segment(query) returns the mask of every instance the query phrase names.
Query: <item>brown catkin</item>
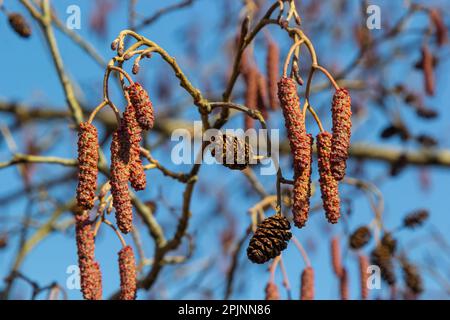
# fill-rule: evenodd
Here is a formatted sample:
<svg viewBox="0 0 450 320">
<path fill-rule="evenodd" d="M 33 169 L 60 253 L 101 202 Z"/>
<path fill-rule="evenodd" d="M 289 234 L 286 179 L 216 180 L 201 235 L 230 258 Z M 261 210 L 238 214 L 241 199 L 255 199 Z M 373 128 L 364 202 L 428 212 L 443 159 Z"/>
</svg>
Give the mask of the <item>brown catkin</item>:
<svg viewBox="0 0 450 320">
<path fill-rule="evenodd" d="M 130 173 L 129 179 L 132 187 L 137 191 L 145 189 L 146 185 L 146 177 L 144 169 L 140 155 L 140 142 L 142 138 L 142 130 L 138 123 L 136 119 L 135 108 L 131 103 L 127 107 L 123 115 L 124 127 L 128 141 L 129 147 L 129 157 L 128 161 Z"/>
<path fill-rule="evenodd" d="M 131 246 L 126 246 L 119 251 L 118 256 L 120 276 L 120 300 L 134 300 L 136 297 L 136 291 L 137 287 L 136 278 L 136 269 L 135 258 L 133 250 Z"/>
<path fill-rule="evenodd" d="M 340 200 L 339 196 L 338 181 L 332 176 L 330 159 L 332 151 L 332 135 L 327 132 L 322 132 L 317 135 L 318 169 L 319 167 L 319 181 L 324 210 L 327 218 L 330 223 L 337 223 L 340 216 Z"/>
<path fill-rule="evenodd" d="M 314 271 L 311 266 L 307 266 L 303 271 L 301 275 L 301 289 L 300 296 L 301 300 L 313 300 L 314 298 Z"/>
<path fill-rule="evenodd" d="M 83 211 L 82 213 L 75 216 L 76 237 L 78 261 L 80 273 L 80 281 L 81 289 L 84 299 L 91 300 L 98 300 L 102 299 L 102 286 L 101 273 L 99 265 L 95 260 L 94 254 L 95 250 L 94 234 L 91 228 L 87 211 Z"/>
<path fill-rule="evenodd" d="M 343 267 L 342 268 L 341 259 L 341 253 L 339 240 L 337 237 L 333 237 L 331 241 L 331 257 L 333 270 L 335 274 L 339 277 L 341 276 Z"/>
<path fill-rule="evenodd" d="M 270 281 L 269 281 L 266 286 L 265 289 L 265 300 L 280 300 L 280 296 L 279 291 L 277 286 L 274 282 Z"/>
<path fill-rule="evenodd" d="M 294 183 L 292 203 L 293 220 L 295 225 L 299 228 L 304 227 L 308 218 L 310 206 L 311 188 L 312 160 L 312 149 L 313 139 L 311 134 L 306 134 L 310 142 L 305 145 L 307 148 L 304 153 L 309 152 L 310 158 L 309 163 L 300 173 L 297 169 L 294 175 Z"/>
<path fill-rule="evenodd" d="M 278 46 L 274 41 L 269 40 L 268 43 L 266 62 L 267 82 L 268 91 L 269 97 L 269 103 L 272 110 L 276 110 L 279 105 L 277 97 L 277 83 L 279 71 L 279 64 L 280 54 Z"/>
<path fill-rule="evenodd" d="M 332 108 L 332 133 L 331 162 L 331 170 L 335 179 L 339 181 L 343 179 L 345 175 L 346 163 L 348 156 L 348 151 L 350 144 L 352 122 L 351 117 L 352 113 L 351 108 L 351 98 L 349 92 L 345 89 L 341 88 L 336 91 L 333 97 Z"/>
<path fill-rule="evenodd" d="M 417 227 L 421 225 L 428 219 L 429 215 L 429 214 L 428 210 L 424 209 L 420 209 L 409 214 L 403 219 L 403 226 L 407 228 L 413 228 Z"/>
<path fill-rule="evenodd" d="M 366 226 L 362 226 L 358 228 L 350 235 L 349 240 L 349 244 L 350 248 L 355 250 L 358 249 L 362 248 L 364 246 L 370 241 L 371 237 L 371 233 L 370 229 Z"/>
<path fill-rule="evenodd" d="M 126 89 L 129 95 L 131 102 L 135 109 L 136 114 L 136 118 L 139 124 L 143 130 L 149 130 L 153 128 L 154 122 L 154 116 L 152 103 L 147 92 L 139 83 L 135 82 L 128 87 Z"/>
<path fill-rule="evenodd" d="M 267 218 L 258 224 L 257 228 L 249 243 L 247 250 L 247 256 L 252 262 L 260 264 L 264 263 L 280 254 L 287 246 L 287 241 L 289 241 L 292 236 L 290 229 L 290 223 L 286 218 L 277 214 Z"/>
<path fill-rule="evenodd" d="M 245 89 L 245 105 L 250 109 L 257 109 L 258 99 L 258 70 L 253 66 L 249 66 L 244 70 L 246 70 L 244 76 L 246 88 Z M 246 114 L 244 114 L 245 119 L 244 126 L 245 130 L 252 128 L 254 128 L 254 119 Z"/>
<path fill-rule="evenodd" d="M 349 279 L 347 270 L 344 268 L 342 268 L 341 277 L 340 275 L 339 280 L 340 296 L 341 300 L 348 300 L 349 298 Z"/>
<path fill-rule="evenodd" d="M 364 255 L 359 255 L 358 257 L 359 267 L 360 281 L 361 299 L 365 300 L 366 299 L 367 299 L 369 294 L 367 282 L 369 278 L 368 269 L 369 265 L 368 258 Z"/>
<path fill-rule="evenodd" d="M 422 49 L 422 66 L 423 70 L 424 84 L 425 92 L 430 96 L 434 95 L 435 89 L 434 66 L 433 61 L 434 59 L 432 54 L 428 46 L 427 45 L 423 45 L 421 51 Z"/>
<path fill-rule="evenodd" d="M 19 13 L 11 13 L 9 14 L 8 15 L 8 20 L 10 25 L 16 33 L 20 36 L 24 38 L 28 38 L 31 36 L 32 30 L 30 26 L 24 17 Z"/>
<path fill-rule="evenodd" d="M 95 192 L 97 187 L 98 165 L 98 160 L 99 156 L 98 151 L 98 134 L 95 126 L 87 122 L 85 123 L 81 123 L 78 134 L 78 184 L 76 194 L 77 202 L 78 206 L 86 210 L 92 209 L 94 205 Z"/>
<path fill-rule="evenodd" d="M 124 160 L 124 155 L 128 152 L 122 126 L 113 134 L 111 146 L 111 176 L 110 181 L 111 189 L 111 193 L 113 197 L 113 205 L 115 209 L 117 224 L 120 230 L 124 233 L 130 232 L 132 228 L 132 207 L 131 200 L 128 188 L 128 182 L 130 174 L 129 167 Z"/>
<path fill-rule="evenodd" d="M 435 32 L 437 44 L 441 46 L 447 43 L 448 39 L 448 31 L 442 17 L 441 11 L 437 9 L 431 9 L 429 12 L 429 16 L 431 21 L 435 28 Z"/>
</svg>

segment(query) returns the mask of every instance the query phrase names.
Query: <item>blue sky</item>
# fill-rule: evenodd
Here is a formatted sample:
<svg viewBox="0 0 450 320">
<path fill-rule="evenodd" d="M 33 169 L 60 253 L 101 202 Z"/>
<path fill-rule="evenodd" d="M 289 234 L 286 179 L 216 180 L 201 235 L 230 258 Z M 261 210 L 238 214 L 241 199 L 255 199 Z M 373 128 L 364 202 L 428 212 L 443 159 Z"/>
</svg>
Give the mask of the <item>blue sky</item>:
<svg viewBox="0 0 450 320">
<path fill-rule="evenodd" d="M 189 77 L 199 86 L 204 84 L 203 77 L 209 75 L 213 80 L 208 82 L 217 87 L 218 79 L 214 79 L 214 69 L 226 68 L 222 37 L 231 38 L 231 34 L 221 34 L 218 16 L 222 7 L 213 1 L 197 0 L 191 9 L 168 15 L 142 32 L 145 36 L 156 42 L 177 58 Z M 16 101 L 36 105 L 64 106 L 64 96 L 37 23 L 33 23 L 33 37 L 27 40 L 18 39 L 10 30 L 3 15 L 0 24 L 2 47 L 0 61 L 4 61 L 0 81 L 0 99 Z M 421 241 L 435 226 L 450 241 L 448 233 L 449 222 L 446 201 L 450 169 L 428 168 L 431 182 L 430 189 L 424 192 L 419 182 L 419 169 L 408 166 L 397 178 L 384 180 L 379 186 L 385 199 L 385 223 L 387 228 L 396 228 L 406 213 L 419 208 L 429 208 L 432 217 L 424 228 L 415 232 L 402 231 L 399 235 L 401 247 L 408 251 L 408 245 L 418 246 L 408 254 L 421 264 L 428 255 L 437 253 L 435 244 Z M 241 174 L 212 166 L 205 166 L 200 173 L 200 179 L 213 179 L 217 190 L 203 190 L 201 182 L 197 187 L 193 200 L 191 231 L 198 236 L 198 244 L 191 264 L 195 266 L 209 259 L 220 261 L 218 234 L 224 229 L 224 220 L 213 213 L 215 203 L 211 195 L 224 189 L 229 198 L 229 210 L 237 220 L 240 235 L 249 223 L 247 211 L 258 199 L 239 191 L 236 183 L 246 184 Z M 76 263 L 76 249 L 71 228 L 65 234 L 51 236 L 38 245 L 27 258 L 21 269 L 28 276 L 43 285 L 56 281 L 64 285 L 67 279 L 66 268 Z M 328 227 L 324 222 L 323 211 L 313 214 L 306 229 L 294 232 L 302 243 L 315 242 L 316 247 L 311 257 L 316 276 L 316 298 L 337 298 L 338 286 L 331 270 L 329 252 L 329 236 L 342 234 L 343 224 Z M 67 38 L 57 31 L 57 38 L 64 62 L 71 77 L 78 81 L 81 102 L 93 108 L 101 97 L 101 85 L 103 70 Z M 441 148 L 449 148 L 449 109 L 450 91 L 446 90 L 449 80 L 448 46 L 439 53 L 443 56 L 437 74 L 437 96 L 425 101 L 440 111 L 440 118 L 431 122 L 418 121 L 410 112 L 402 112 L 416 132 L 438 133 Z M 100 38 L 89 29 L 88 22 L 94 1 L 53 0 L 60 16 L 64 19 L 67 6 L 75 3 L 81 7 L 81 29 L 79 34 L 92 42 L 106 60 L 113 56 L 109 44 L 126 24 L 126 1 L 117 1 L 118 8 L 114 10 L 108 20 L 108 31 L 106 39 Z M 116 254 L 121 244 L 106 228 L 98 238 L 96 255 L 102 267 L 105 296 L 113 292 L 119 285 Z M 237 277 L 239 284 L 244 278 L 247 285 L 244 290 L 235 294 L 234 298 L 263 298 L 263 290 L 268 277 L 266 266 L 250 265 L 243 253 L 239 263 L 249 265 Z M 375 106 L 368 104 L 369 114 L 361 129 L 354 133 L 353 140 L 394 146 L 399 145 L 395 139 L 387 142 L 378 140 L 382 115 Z M 154 187 L 140 193 L 143 200 L 155 198 L 159 191 L 158 186 L 164 186 L 164 198 L 178 207 L 181 199 L 181 186 L 163 177 L 157 172 L 151 172 L 147 176 Z M 341 46 L 326 34 L 318 42 L 323 63 L 341 61 L 344 66 L 356 53 L 354 46 Z M 203 32 L 199 40 L 200 60 L 209 62 L 209 68 L 201 68 L 186 57 L 186 48 L 180 44 L 186 25 L 194 22 Z M 344 185 L 341 194 L 355 199 L 352 208 L 353 215 L 349 223 L 351 229 L 371 220 L 373 216 L 368 201 L 362 194 Z M 47 156 L 76 157 L 76 133 L 59 125 L 58 137 L 65 143 L 46 151 Z M 299 277 L 304 264 L 292 243 L 284 256 L 294 295 L 298 296 Z M 394 84 L 406 80 L 413 87 L 420 89 L 422 84 L 421 75 L 407 67 L 408 63 L 402 60 L 394 70 L 390 70 L 388 79 Z M 150 93 L 156 92 L 156 82 L 164 68 L 159 58 L 142 62 L 143 79 Z M 0 196 L 21 188 L 17 167 L 1 170 Z M 184 284 L 195 280 L 195 276 L 189 275 L 185 278 L 177 278 L 175 267 L 168 267 L 161 277 L 175 281 L 167 290 L 168 297 L 172 297 L 183 288 Z M 22 201 L 1 208 L 0 216 L 15 219 L 23 216 L 28 204 Z M 355 254 L 349 254 L 346 261 L 351 275 L 351 297 L 356 299 L 359 295 Z M 0 253 L 0 276 L 4 276 L 10 268 L 17 244 L 16 240 L 11 248 Z M 63 168 L 39 165 L 35 179 L 47 179 L 68 171 Z M 221 268 L 202 281 L 205 285 L 217 280 L 213 297 L 222 298 L 223 281 L 218 281 Z M 386 165 L 378 163 L 367 164 L 368 180 L 375 179 L 386 172 Z M 427 276 L 425 285 L 428 290 L 424 298 L 444 297 L 434 280 Z M 157 217 L 168 232 L 173 230 L 173 217 L 163 208 Z M 34 128 L 33 135 L 37 140 L 53 134 L 56 128 L 41 125 Z M 74 187 L 52 190 L 52 196 L 63 201 L 74 194 Z M 155 1 L 141 1 L 140 7 L 146 17 L 160 7 Z M 287 50 L 287 38 L 272 26 L 273 37 L 280 40 L 283 55 Z M 17 2 L 5 0 L 7 10 L 25 12 Z M 22 298 L 28 297 L 28 285 L 19 284 L 15 293 Z M 274 192 L 274 177 L 260 177 L 270 192 Z M 157 159 L 166 159 L 170 145 L 153 153 Z M 331 93 L 327 92 L 312 99 L 318 105 L 331 98 Z M 10 153 L 2 142 L 0 153 L 0 162 L 10 158 Z M 144 248 L 151 254 L 152 242 L 143 230 Z M 173 101 L 182 101 L 188 98 L 180 89 L 174 96 Z M 274 128 L 281 127 L 280 116 L 274 115 L 270 123 Z M 81 294 L 76 290 L 68 290 L 69 299 L 81 299 Z M 168 105 L 165 101 L 154 100 L 156 111 L 161 112 L 160 106 Z M 11 119 L 5 115 L 0 122 L 11 126 Z M 197 113 L 188 111 L 183 115 L 194 120 Z M 393 12 L 385 13 L 388 20 L 399 15 Z M 179 168 L 167 163 L 172 169 L 188 171 L 188 166 Z M 18 131 L 13 135 L 18 142 L 24 138 Z M 196 292 L 190 292 L 186 298 L 197 298 Z M 262 67 L 264 55 L 256 57 Z M 240 125 L 236 118 L 229 126 Z M 388 1 L 372 1 L 384 6 Z M 304 24 L 314 23 L 303 17 Z M 169 79 L 174 82 L 173 76 L 167 70 Z M 281 286 L 280 271 L 276 277 Z M 329 119 L 323 122 L 330 129 Z M 35 214 L 41 208 L 32 207 Z M 316 194 L 314 204 L 321 197 Z M 157 296 L 165 297 L 162 290 Z M 19 151 L 25 147 L 19 143 Z M 384 296 L 388 290 L 382 288 Z M 417 24 L 424 22 L 419 18 Z"/>
</svg>

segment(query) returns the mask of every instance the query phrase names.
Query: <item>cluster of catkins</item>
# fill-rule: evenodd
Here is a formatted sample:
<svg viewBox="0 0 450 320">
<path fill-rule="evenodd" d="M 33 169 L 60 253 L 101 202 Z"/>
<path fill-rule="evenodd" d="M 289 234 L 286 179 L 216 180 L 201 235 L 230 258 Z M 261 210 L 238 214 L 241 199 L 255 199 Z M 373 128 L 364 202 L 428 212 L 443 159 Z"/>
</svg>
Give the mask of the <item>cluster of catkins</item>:
<svg viewBox="0 0 450 320">
<path fill-rule="evenodd" d="M 317 149 L 320 186 L 325 213 L 329 223 L 337 223 L 340 216 L 340 202 L 338 188 L 338 182 L 344 178 L 351 132 L 351 99 L 347 89 L 337 89 L 334 95 L 331 108 L 333 124 L 332 133 L 324 131 L 317 135 Z M 294 224 L 300 228 L 305 226 L 308 216 L 310 204 L 311 188 L 312 154 L 313 136 L 306 132 L 304 115 L 301 110 L 300 102 L 295 81 L 291 78 L 283 77 L 278 83 L 278 95 L 285 120 L 285 125 L 293 159 L 294 173 L 293 204 L 293 216 Z"/>
<path fill-rule="evenodd" d="M 143 130 L 152 129 L 154 121 L 153 108 L 147 93 L 140 84 L 134 83 L 125 89 L 130 99 L 130 104 L 126 107 L 117 129 L 113 134 L 111 146 L 111 170 L 110 182 L 113 205 L 116 214 L 117 226 L 122 233 L 128 233 L 132 230 L 133 224 L 132 204 L 127 182 L 137 191 L 145 189 L 146 185 L 146 177 L 140 154 L 140 145 Z M 99 266 L 94 257 L 95 246 L 94 241 L 94 235 L 91 229 L 88 213 L 94 206 L 97 185 L 99 150 L 97 129 L 92 123 L 86 122 L 80 124 L 78 144 L 78 166 L 79 170 L 77 191 L 76 195 L 77 203 L 81 213 L 76 215 L 76 227 L 78 254 L 81 277 L 81 285 L 84 298 L 89 299 L 101 299 L 101 274 Z M 136 271 L 134 254 L 131 246 L 125 246 L 119 253 L 119 261 L 121 285 L 121 291 L 120 298 L 126 300 L 136 298 Z"/>
</svg>

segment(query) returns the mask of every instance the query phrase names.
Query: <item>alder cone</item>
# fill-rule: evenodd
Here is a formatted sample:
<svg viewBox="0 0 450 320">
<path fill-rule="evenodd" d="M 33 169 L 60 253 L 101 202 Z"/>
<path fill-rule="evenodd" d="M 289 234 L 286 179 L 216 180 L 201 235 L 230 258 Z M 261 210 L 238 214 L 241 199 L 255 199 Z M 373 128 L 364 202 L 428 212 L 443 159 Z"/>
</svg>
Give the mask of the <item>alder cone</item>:
<svg viewBox="0 0 450 320">
<path fill-rule="evenodd" d="M 32 30 L 30 26 L 24 17 L 19 13 L 10 13 L 8 16 L 8 20 L 10 25 L 15 32 L 21 37 L 24 38 L 28 38 L 31 36 Z"/>
<path fill-rule="evenodd" d="M 378 266 L 380 269 L 382 279 L 392 286 L 396 283 L 396 277 L 393 263 L 392 258 L 392 254 L 390 248 L 384 245 L 380 244 L 379 243 L 371 253 L 371 263 Z"/>
<path fill-rule="evenodd" d="M 280 300 L 280 296 L 279 291 L 277 286 L 274 282 L 270 281 L 269 281 L 266 286 L 265 291 L 265 300 Z"/>
<path fill-rule="evenodd" d="M 423 283 L 422 278 L 416 266 L 415 266 L 409 262 L 406 258 L 407 257 L 403 257 L 400 259 L 403 273 L 403 275 L 406 286 L 414 295 L 418 295 L 422 293 L 424 289 L 423 288 Z"/>
<path fill-rule="evenodd" d="M 304 151 L 309 153 L 309 164 L 300 172 L 297 170 L 294 175 L 294 183 L 292 204 L 293 220 L 296 227 L 300 228 L 304 227 L 308 218 L 310 206 L 311 188 L 312 160 L 312 149 L 313 139 L 311 134 L 307 134 L 307 138 L 309 139 L 309 143 L 304 146 L 308 148 Z"/>
<path fill-rule="evenodd" d="M 214 147 L 211 151 L 211 155 L 215 157 L 216 161 L 220 163 L 224 166 L 230 169 L 235 170 L 242 170 L 248 167 L 253 157 L 253 152 L 251 146 L 245 141 L 233 135 L 228 134 L 224 134 L 220 136 L 216 136 L 216 140 L 215 140 L 213 145 Z"/>
<path fill-rule="evenodd" d="M 244 78 L 246 86 L 245 97 L 245 105 L 250 109 L 257 109 L 258 103 L 258 70 L 253 66 L 249 66 L 245 68 Z M 245 119 L 244 123 L 244 127 L 246 131 L 247 130 L 254 127 L 254 119 L 246 114 L 244 114 Z"/>
<path fill-rule="evenodd" d="M 306 267 L 303 271 L 301 277 L 301 300 L 314 300 L 314 270 L 310 267 Z"/>
<path fill-rule="evenodd" d="M 136 280 L 136 269 L 135 258 L 133 250 L 130 246 L 126 246 L 119 251 L 118 256 L 120 276 L 120 300 L 135 300 L 136 298 L 137 281 Z"/>
<path fill-rule="evenodd" d="M 332 135 L 327 132 L 322 132 L 317 135 L 318 169 L 319 167 L 319 180 L 324 210 L 328 221 L 333 224 L 337 223 L 340 216 L 340 202 L 338 186 L 338 182 L 334 177 L 331 171 L 330 157 L 332 153 Z"/>
<path fill-rule="evenodd" d="M 128 151 L 125 146 L 127 141 L 124 137 L 123 131 L 121 126 L 113 135 L 111 146 L 111 179 L 110 177 L 111 192 L 113 199 L 113 206 L 115 209 L 117 224 L 121 232 L 126 233 L 130 232 L 132 228 L 132 207 L 131 200 L 128 188 L 128 182 L 130 175 L 129 167 L 126 162 L 123 161 L 124 156 Z"/>
<path fill-rule="evenodd" d="M 81 123 L 78 134 L 78 184 L 76 194 L 77 202 L 78 206 L 86 210 L 92 209 L 94 205 L 95 192 L 97 187 L 98 165 L 98 157 L 99 159 L 98 150 L 98 134 L 95 126 L 87 122 L 85 123 Z"/>
<path fill-rule="evenodd" d="M 341 300 L 348 300 L 349 298 L 349 279 L 347 270 L 344 268 L 343 267 L 341 275 L 339 279 L 340 291 Z"/>
<path fill-rule="evenodd" d="M 278 83 L 278 95 L 281 107 L 282 108 L 285 121 L 285 125 L 293 159 L 295 172 L 301 172 L 310 165 L 310 154 L 308 146 L 310 143 L 310 138 L 307 136 L 305 126 L 303 114 L 300 108 L 300 100 L 297 91 L 297 86 L 294 80 L 290 78 L 282 77 Z"/>
<path fill-rule="evenodd" d="M 348 156 L 348 151 L 350 144 L 352 122 L 351 121 L 351 117 L 352 113 L 351 108 L 351 98 L 347 90 L 341 88 L 336 91 L 333 97 L 332 108 L 332 134 L 331 161 L 331 170 L 335 179 L 339 181 L 343 179 L 345 175 L 346 163 Z"/>
<path fill-rule="evenodd" d="M 371 234 L 370 229 L 366 226 L 362 226 L 358 228 L 350 235 L 349 243 L 350 247 L 355 250 L 358 249 L 362 248 L 364 246 L 369 242 L 371 238 Z"/>
<path fill-rule="evenodd" d="M 139 83 L 135 82 L 125 89 L 129 95 L 131 103 L 132 103 L 135 109 L 136 114 L 136 118 L 139 124 L 143 130 L 149 130 L 153 128 L 154 122 L 154 115 L 152 103 L 147 92 Z"/>
<path fill-rule="evenodd" d="M 81 289 L 84 299 L 91 300 L 98 300 L 102 299 L 102 282 L 101 273 L 99 265 L 95 260 L 95 247 L 94 234 L 91 229 L 91 225 L 89 221 L 89 217 L 86 211 L 81 212 L 83 213 L 75 215 L 75 221 L 76 237 L 78 262 L 80 273 L 80 283 Z"/>
<path fill-rule="evenodd" d="M 404 218 L 403 223 L 404 227 L 409 228 L 414 228 L 420 226 L 427 220 L 429 216 L 429 212 L 425 209 L 421 209 L 416 211 L 409 214 Z"/>
<path fill-rule="evenodd" d="M 137 191 L 145 189 L 146 185 L 146 177 L 144 169 L 140 155 L 140 143 L 142 139 L 142 130 L 138 123 L 136 119 L 135 107 L 131 104 L 127 106 L 127 107 L 123 115 L 124 129 L 126 133 L 127 145 L 129 145 L 129 149 L 128 151 L 129 155 L 128 160 L 130 175 L 129 179 L 132 187 Z"/>
<path fill-rule="evenodd" d="M 287 246 L 287 241 L 289 241 L 292 236 L 290 229 L 290 223 L 285 217 L 276 214 L 262 221 L 257 227 L 257 229 L 250 241 L 247 251 L 248 258 L 254 263 L 262 264 L 279 255 Z"/>
</svg>

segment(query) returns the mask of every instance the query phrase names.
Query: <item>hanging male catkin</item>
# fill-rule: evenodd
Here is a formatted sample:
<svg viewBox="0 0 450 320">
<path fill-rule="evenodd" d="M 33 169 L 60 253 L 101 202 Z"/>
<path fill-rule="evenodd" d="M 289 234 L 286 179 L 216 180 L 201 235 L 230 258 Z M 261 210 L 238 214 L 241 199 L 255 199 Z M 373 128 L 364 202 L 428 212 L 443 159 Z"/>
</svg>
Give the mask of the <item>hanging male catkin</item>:
<svg viewBox="0 0 450 320">
<path fill-rule="evenodd" d="M 136 291 L 137 287 L 136 280 L 136 267 L 134 254 L 133 250 L 130 246 L 126 246 L 119 251 L 118 256 L 120 276 L 120 300 L 134 300 L 136 297 Z"/>
<path fill-rule="evenodd" d="M 279 291 L 277 286 L 274 282 L 270 281 L 269 281 L 266 286 L 265 289 L 265 300 L 280 300 L 280 296 Z"/>
<path fill-rule="evenodd" d="M 129 95 L 131 103 L 132 103 L 135 109 L 136 114 L 136 118 L 139 124 L 143 130 L 149 130 L 153 128 L 154 122 L 154 116 L 152 103 L 147 92 L 139 83 L 135 82 L 125 89 Z"/>
<path fill-rule="evenodd" d="M 91 229 L 91 225 L 89 221 L 89 216 L 86 210 L 81 212 L 83 213 L 75 215 L 76 242 L 77 246 L 78 263 L 80 272 L 80 283 L 81 289 L 84 299 L 91 300 L 98 300 L 102 299 L 102 288 L 101 273 L 99 265 L 95 260 L 95 254 L 94 256 L 95 249 L 94 234 Z"/>
<path fill-rule="evenodd" d="M 343 267 L 342 268 L 341 259 L 341 253 L 339 240 L 337 237 L 333 237 L 331 241 L 331 253 L 332 265 L 334 273 L 339 277 L 341 276 Z"/>
<path fill-rule="evenodd" d="M 371 233 L 370 229 L 366 226 L 362 226 L 360 227 L 359 227 L 351 234 L 349 238 L 349 242 L 350 248 L 355 250 L 358 249 L 362 248 L 364 246 L 370 241 L 371 237 Z"/>
<path fill-rule="evenodd" d="M 300 295 L 301 300 L 313 300 L 314 298 L 314 271 L 311 266 L 307 266 L 303 271 L 301 275 L 301 290 Z"/>
<path fill-rule="evenodd" d="M 276 110 L 279 105 L 277 97 L 277 85 L 279 70 L 279 55 L 280 57 L 279 49 L 277 45 L 274 41 L 270 40 L 269 39 L 268 44 L 266 63 L 267 80 L 267 84 L 269 97 L 269 103 L 272 110 Z"/>
<path fill-rule="evenodd" d="M 360 281 L 361 299 L 365 300 L 366 298 L 367 300 L 369 292 L 368 289 L 368 284 L 367 282 L 369 278 L 368 269 L 369 265 L 368 258 L 364 255 L 359 255 L 358 257 L 359 267 Z"/>
<path fill-rule="evenodd" d="M 95 192 L 97 187 L 98 165 L 97 165 L 99 156 L 98 151 L 98 135 L 96 127 L 90 123 L 81 123 L 78 134 L 78 184 L 76 193 L 77 203 L 82 209 L 89 210 L 93 208 L 94 204 Z"/>
<path fill-rule="evenodd" d="M 111 193 L 113 197 L 113 205 L 115 209 L 115 213 L 118 227 L 124 233 L 130 232 L 132 228 L 132 207 L 131 200 L 128 188 L 128 182 L 130 175 L 129 167 L 124 160 L 125 154 L 129 153 L 128 145 L 123 132 L 123 126 L 121 126 L 113 135 L 111 146 L 111 176 L 110 180 L 111 188 Z"/>
<path fill-rule="evenodd" d="M 317 137 L 318 166 L 319 170 L 319 180 L 324 210 L 327 218 L 330 223 L 337 223 L 340 216 L 340 200 L 339 196 L 338 183 L 332 174 L 330 159 L 332 148 L 332 135 L 327 132 L 320 132 Z"/>
<path fill-rule="evenodd" d="M 348 151 L 350 144 L 351 130 L 352 124 L 351 117 L 352 113 L 351 108 L 351 98 L 348 91 L 345 89 L 337 89 L 333 97 L 332 108 L 332 132 L 331 159 L 331 170 L 335 179 L 339 181 L 343 179 L 345 175 L 346 163 L 348 156 Z"/>
</svg>

